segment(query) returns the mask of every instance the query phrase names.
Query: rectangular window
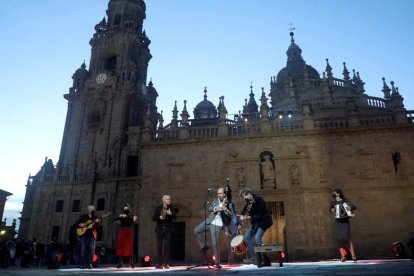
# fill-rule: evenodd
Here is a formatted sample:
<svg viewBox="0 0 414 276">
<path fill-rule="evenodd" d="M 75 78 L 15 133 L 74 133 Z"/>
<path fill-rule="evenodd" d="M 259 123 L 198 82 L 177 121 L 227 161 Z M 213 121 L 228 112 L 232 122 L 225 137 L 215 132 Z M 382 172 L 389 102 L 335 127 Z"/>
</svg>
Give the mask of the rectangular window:
<svg viewBox="0 0 414 276">
<path fill-rule="evenodd" d="M 139 175 L 138 174 L 138 156 L 134 155 L 135 156 L 128 156 L 127 163 L 127 177 L 131 177 Z"/>
<path fill-rule="evenodd" d="M 104 211 L 105 209 L 105 199 L 103 198 L 98 198 L 97 201 L 96 211 Z"/>
<path fill-rule="evenodd" d="M 105 61 L 105 69 L 109 71 L 113 71 L 116 70 L 117 66 L 117 57 L 115 56 L 114 56 L 107 58 Z"/>
<path fill-rule="evenodd" d="M 99 225 L 97 229 L 97 239 L 95 240 L 99 241 L 102 241 L 103 235 L 103 226 L 101 225 Z"/>
<path fill-rule="evenodd" d="M 60 213 L 58 212 L 63 212 L 63 205 L 64 201 L 62 200 L 58 200 L 56 201 L 55 212 Z"/>
<path fill-rule="evenodd" d="M 73 200 L 72 207 L 72 212 L 79 212 L 80 210 L 80 200 Z"/>
<path fill-rule="evenodd" d="M 113 25 L 115 26 L 120 25 L 121 21 L 121 15 L 117 14 L 116 14 L 114 18 L 114 24 Z"/>
<path fill-rule="evenodd" d="M 60 230 L 60 226 L 53 226 L 52 229 L 51 240 L 53 241 L 57 241 L 59 238 Z"/>
</svg>

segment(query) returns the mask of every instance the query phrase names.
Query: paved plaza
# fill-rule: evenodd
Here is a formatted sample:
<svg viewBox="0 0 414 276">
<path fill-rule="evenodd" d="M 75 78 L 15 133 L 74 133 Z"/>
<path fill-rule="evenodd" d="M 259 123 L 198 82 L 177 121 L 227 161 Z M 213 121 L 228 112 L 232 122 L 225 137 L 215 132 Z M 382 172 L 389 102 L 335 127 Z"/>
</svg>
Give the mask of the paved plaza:
<svg viewBox="0 0 414 276">
<path fill-rule="evenodd" d="M 295 262 L 285 263 L 280 268 L 278 263 L 272 263 L 272 267 L 266 267 L 258 268 L 254 265 L 250 264 L 238 264 L 231 266 L 224 265 L 220 270 L 215 268 L 201 267 L 189 269 L 189 266 L 179 265 L 173 266 L 169 269 L 156 269 L 153 267 L 137 267 L 133 269 L 127 268 L 118 269 L 112 266 L 101 266 L 92 270 L 66 267 L 59 269 L 31 268 L 24 268 L 14 267 L 0 270 L 0 275 L 20 275 L 24 276 L 39 275 L 129 275 L 134 274 L 163 275 L 241 275 L 260 275 L 258 274 L 273 275 L 414 275 L 414 261 L 406 259 L 395 259 L 391 260 L 360 260 L 357 262 L 350 261 L 342 263 L 336 260 L 332 261 L 306 262 Z"/>
</svg>

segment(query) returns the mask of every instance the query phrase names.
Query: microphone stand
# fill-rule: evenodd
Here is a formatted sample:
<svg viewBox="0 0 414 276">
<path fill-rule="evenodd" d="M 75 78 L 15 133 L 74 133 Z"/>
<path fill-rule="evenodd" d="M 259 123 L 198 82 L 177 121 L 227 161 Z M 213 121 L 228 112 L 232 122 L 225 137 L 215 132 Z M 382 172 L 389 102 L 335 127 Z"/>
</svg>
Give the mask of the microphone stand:
<svg viewBox="0 0 414 276">
<path fill-rule="evenodd" d="M 203 263 L 196 265 L 188 267 L 187 266 L 187 270 L 195 268 L 202 267 L 206 266 L 208 269 L 212 269 L 211 268 L 207 261 L 207 231 L 204 231 L 204 246 L 202 250 L 203 252 L 204 258 Z M 208 189 L 205 199 L 204 204 L 204 229 L 207 230 L 207 206 L 209 202 L 208 201 L 208 196 L 210 192 L 210 189 Z"/>
</svg>

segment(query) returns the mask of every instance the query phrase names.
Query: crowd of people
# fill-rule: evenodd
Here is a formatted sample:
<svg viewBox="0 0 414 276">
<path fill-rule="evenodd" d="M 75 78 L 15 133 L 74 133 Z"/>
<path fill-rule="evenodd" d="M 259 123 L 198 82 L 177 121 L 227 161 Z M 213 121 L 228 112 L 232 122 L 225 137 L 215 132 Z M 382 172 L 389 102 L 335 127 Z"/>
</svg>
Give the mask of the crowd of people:
<svg viewBox="0 0 414 276">
<path fill-rule="evenodd" d="M 4 268 L 17 266 L 25 268 L 34 267 L 40 267 L 57 268 L 61 266 L 69 266 L 76 267 L 80 265 L 80 243 L 74 244 L 69 242 L 65 244 L 55 241 L 45 241 L 34 239 L 32 242 L 24 239 L 17 239 L 0 243 L 0 267 Z M 95 266 L 101 264 L 111 264 L 115 263 L 117 259 L 116 254 L 116 250 L 113 248 L 106 248 L 105 246 L 96 247 L 95 254 L 98 258 L 94 265 Z"/>
</svg>

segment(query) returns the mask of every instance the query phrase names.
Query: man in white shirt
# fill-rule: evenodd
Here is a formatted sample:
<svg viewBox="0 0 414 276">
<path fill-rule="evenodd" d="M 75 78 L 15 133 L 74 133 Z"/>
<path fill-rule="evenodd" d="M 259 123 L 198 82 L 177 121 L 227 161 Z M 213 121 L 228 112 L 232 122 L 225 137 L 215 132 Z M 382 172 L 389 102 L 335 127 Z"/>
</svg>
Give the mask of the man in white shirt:
<svg viewBox="0 0 414 276">
<path fill-rule="evenodd" d="M 194 232 L 200 247 L 205 254 L 209 248 L 204 234 L 206 231 L 210 231 L 211 235 L 211 243 L 213 247 L 214 255 L 214 259 L 215 267 L 221 269 L 220 263 L 219 242 L 220 237 L 219 236 L 221 232 L 228 220 L 225 217 L 223 221 L 223 215 L 230 218 L 234 215 L 234 211 L 232 205 L 227 206 L 227 202 L 225 193 L 223 188 L 219 188 L 217 191 L 217 195 L 218 197 L 214 199 L 212 203 L 208 204 L 208 210 L 211 212 L 207 219 L 194 228 Z"/>
</svg>

